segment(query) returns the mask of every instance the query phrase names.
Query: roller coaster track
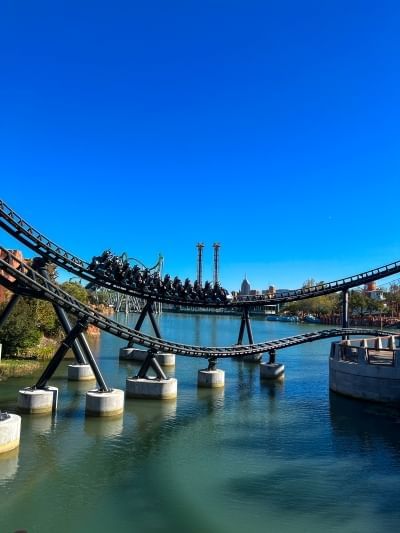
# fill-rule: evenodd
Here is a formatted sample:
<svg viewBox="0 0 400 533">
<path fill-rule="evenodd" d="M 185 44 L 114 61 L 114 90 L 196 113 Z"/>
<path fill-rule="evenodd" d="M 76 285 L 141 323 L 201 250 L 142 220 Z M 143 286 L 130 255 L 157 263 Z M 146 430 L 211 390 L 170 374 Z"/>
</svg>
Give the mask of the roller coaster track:
<svg viewBox="0 0 400 533">
<path fill-rule="evenodd" d="M 0 199 L 0 226 L 15 238 L 38 254 L 75 275 L 97 285 L 137 297 L 165 303 L 170 303 L 178 305 L 204 307 L 237 307 L 246 306 L 250 307 L 280 304 L 292 301 L 300 300 L 342 291 L 384 278 L 400 272 L 400 261 L 388 264 L 363 273 L 314 286 L 288 291 L 277 296 L 257 298 L 251 300 L 220 303 L 214 302 L 194 302 L 152 293 L 148 291 L 135 289 L 126 284 L 117 282 L 90 270 L 87 262 L 70 253 L 50 240 L 34 228 L 17 214 Z"/>
<path fill-rule="evenodd" d="M 78 301 L 32 269 L 6 249 L 0 247 L 3 256 L 0 260 L 0 283 L 15 293 L 47 300 L 54 304 L 58 305 L 74 315 L 80 320 L 88 324 L 92 324 L 102 330 L 126 340 L 134 342 L 156 351 L 165 352 L 171 352 L 178 355 L 203 358 L 218 357 L 216 358 L 241 357 L 281 349 L 312 341 L 345 335 L 364 335 L 381 336 L 392 335 L 389 332 L 378 330 L 347 328 L 347 329 L 338 328 L 313 332 L 277 340 L 248 345 L 238 345 L 227 347 L 202 347 L 178 343 L 159 339 L 129 328 L 107 317 Z"/>
</svg>

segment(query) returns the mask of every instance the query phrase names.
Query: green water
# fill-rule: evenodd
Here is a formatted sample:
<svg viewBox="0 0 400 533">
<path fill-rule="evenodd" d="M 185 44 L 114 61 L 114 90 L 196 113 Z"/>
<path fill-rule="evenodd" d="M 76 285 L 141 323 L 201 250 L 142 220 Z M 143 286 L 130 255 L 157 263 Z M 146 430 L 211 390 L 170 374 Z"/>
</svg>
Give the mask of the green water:
<svg viewBox="0 0 400 533">
<path fill-rule="evenodd" d="M 31 533 L 102 532 L 213 532 L 217 533 L 256 532 L 307 532 L 374 533 L 400 530 L 400 415 L 399 411 L 338 397 L 328 392 L 328 365 L 329 341 L 319 341 L 279 352 L 278 359 L 287 366 L 284 383 L 260 384 L 258 366 L 228 359 L 218 365 L 226 371 L 226 388 L 218 391 L 197 390 L 197 370 L 205 366 L 205 361 L 177 357 L 176 369 L 168 373 L 178 378 L 178 400 L 169 402 L 126 400 L 124 417 L 112 420 L 86 419 L 84 413 L 86 385 L 69 383 L 65 380 L 66 366 L 61 367 L 51 384 L 59 387 L 59 407 L 56 416 L 23 416 L 20 449 L 0 457 L 0 533 L 10 533 L 22 528 Z M 200 344 L 222 345 L 235 342 L 239 324 L 238 317 L 191 316 L 164 314 L 159 322 L 165 338 Z M 125 376 L 134 374 L 138 367 L 130 363 L 118 363 L 118 352 L 123 342 L 105 333 L 92 347 L 109 386 L 124 388 Z M 253 320 L 255 340 L 281 337 L 319 329 L 315 326 Z M 10 380 L 0 384 L 0 408 L 15 412 L 18 389 L 34 382 L 32 378 Z"/>
</svg>

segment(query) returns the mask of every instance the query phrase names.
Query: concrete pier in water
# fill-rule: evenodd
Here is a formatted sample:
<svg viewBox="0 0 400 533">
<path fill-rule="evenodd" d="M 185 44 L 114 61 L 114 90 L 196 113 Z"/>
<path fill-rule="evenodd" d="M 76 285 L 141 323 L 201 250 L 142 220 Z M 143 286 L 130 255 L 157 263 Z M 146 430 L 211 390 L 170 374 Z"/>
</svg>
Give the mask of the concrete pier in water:
<svg viewBox="0 0 400 533">
<path fill-rule="evenodd" d="M 175 354 L 166 352 L 161 352 L 163 353 L 157 353 L 156 358 L 160 365 L 166 367 L 170 366 L 175 366 Z"/>
<path fill-rule="evenodd" d="M 177 380 L 174 378 L 165 379 L 149 378 L 139 378 L 133 377 L 131 378 L 127 378 L 126 383 L 126 396 L 129 398 L 139 398 L 156 399 L 165 400 L 177 398 Z"/>
<path fill-rule="evenodd" d="M 69 364 L 68 367 L 68 380 L 73 381 L 90 381 L 96 379 L 94 374 L 89 364 Z"/>
<path fill-rule="evenodd" d="M 253 355 L 248 355 L 243 357 L 243 361 L 253 363 L 258 363 L 260 362 L 262 358 L 262 354 L 251 354 Z"/>
<path fill-rule="evenodd" d="M 285 368 L 283 364 L 277 363 L 260 363 L 260 379 L 270 380 L 283 379 L 284 373 Z"/>
<path fill-rule="evenodd" d="M 130 348 L 131 347 L 123 347 L 125 348 L 120 348 L 119 355 L 119 359 L 122 360 L 128 360 L 139 361 L 141 362 L 145 360 L 147 356 L 148 352 L 148 350 L 138 348 L 134 347 Z"/>
<path fill-rule="evenodd" d="M 86 414 L 89 416 L 117 416 L 122 414 L 124 409 L 124 391 L 117 389 L 107 392 L 99 391 L 98 389 L 94 389 L 87 392 L 86 397 Z"/>
<path fill-rule="evenodd" d="M 225 379 L 225 373 L 223 370 L 219 369 L 210 370 L 206 369 L 198 370 L 198 387 L 209 388 L 217 388 L 224 387 Z"/>
<path fill-rule="evenodd" d="M 19 391 L 18 398 L 18 407 L 21 412 L 32 414 L 38 414 L 49 413 L 57 410 L 58 394 L 58 388 L 49 386 L 43 389 L 36 389 L 26 388 Z"/>
<path fill-rule="evenodd" d="M 0 454 L 8 452 L 18 447 L 20 440 L 21 417 L 15 414 L 0 413 Z"/>
</svg>

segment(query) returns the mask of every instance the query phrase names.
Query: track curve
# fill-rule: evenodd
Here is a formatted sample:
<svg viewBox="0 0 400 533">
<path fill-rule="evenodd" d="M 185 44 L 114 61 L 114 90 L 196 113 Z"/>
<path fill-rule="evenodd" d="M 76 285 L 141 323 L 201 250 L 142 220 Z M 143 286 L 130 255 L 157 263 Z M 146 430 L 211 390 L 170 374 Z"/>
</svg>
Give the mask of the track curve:
<svg viewBox="0 0 400 533">
<path fill-rule="evenodd" d="M 230 302 L 226 303 L 206 302 L 189 302 L 185 300 L 157 295 L 147 291 L 140 291 L 122 283 L 118 284 L 108 278 L 95 273 L 89 269 L 89 263 L 70 253 L 50 240 L 34 228 L 0 199 L 0 227 L 41 256 L 73 274 L 87 281 L 112 290 L 137 297 L 154 301 L 179 305 L 197 307 L 250 307 L 280 304 L 287 302 L 306 299 L 342 291 L 367 283 L 381 279 L 400 272 L 400 261 L 395 262 L 352 276 L 310 287 L 289 291 L 277 297 L 265 298 L 256 298 L 252 300 Z"/>
<path fill-rule="evenodd" d="M 47 300 L 60 306 L 80 319 L 94 325 L 102 330 L 124 339 L 160 352 L 165 351 L 184 356 L 203 358 L 215 357 L 219 358 L 234 357 L 238 358 L 249 355 L 259 354 L 270 351 L 327 338 L 345 335 L 361 335 L 384 336 L 393 334 L 387 331 L 349 328 L 345 329 L 337 328 L 308 333 L 287 338 L 249 345 L 238 345 L 226 347 L 202 347 L 162 340 L 124 326 L 94 310 L 74 298 L 29 267 L 10 252 L 2 247 L 0 247 L 3 256 L 0 260 L 0 283 L 13 292 Z M 12 277 L 14 282 L 7 278 L 4 273 Z"/>
</svg>

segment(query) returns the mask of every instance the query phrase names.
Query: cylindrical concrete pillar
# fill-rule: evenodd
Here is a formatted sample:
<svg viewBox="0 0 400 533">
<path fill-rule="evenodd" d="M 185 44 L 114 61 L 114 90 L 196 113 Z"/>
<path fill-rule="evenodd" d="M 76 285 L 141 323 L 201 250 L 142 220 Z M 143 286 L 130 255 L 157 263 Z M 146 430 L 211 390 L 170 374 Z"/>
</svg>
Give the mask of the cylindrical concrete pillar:
<svg viewBox="0 0 400 533">
<path fill-rule="evenodd" d="M 8 414 L 2 413 L 2 416 L 0 416 L 0 454 L 7 452 L 16 448 L 19 446 L 20 438 L 21 421 L 21 417 L 15 414 Z"/>
<path fill-rule="evenodd" d="M 119 359 L 122 360 L 126 360 L 143 361 L 147 358 L 148 351 L 144 349 L 135 348 L 131 348 L 125 347 L 127 348 L 121 348 L 119 354 Z"/>
<path fill-rule="evenodd" d="M 394 336 L 389 336 L 388 339 L 388 349 L 392 350 L 396 350 L 396 337 Z"/>
<path fill-rule="evenodd" d="M 89 364 L 69 364 L 68 367 L 68 380 L 73 381 L 84 381 L 95 380 L 95 376 Z"/>
<path fill-rule="evenodd" d="M 49 386 L 43 389 L 36 389 L 26 388 L 19 391 L 18 400 L 18 407 L 22 413 L 39 414 L 48 413 L 57 410 L 58 392 L 58 388 Z"/>
<path fill-rule="evenodd" d="M 258 363 L 260 362 L 262 358 L 262 354 L 252 354 L 243 357 L 243 361 L 248 362 L 254 363 Z"/>
<path fill-rule="evenodd" d="M 277 363 L 260 363 L 260 379 L 269 379 L 267 380 L 282 379 L 284 376 L 284 365 Z"/>
<path fill-rule="evenodd" d="M 161 366 L 175 366 L 175 354 L 171 353 L 164 352 L 162 353 L 158 353 L 156 354 L 156 358 L 158 362 Z"/>
<path fill-rule="evenodd" d="M 360 342 L 360 347 L 364 348 L 368 348 L 368 343 L 367 339 L 362 339 Z"/>
<path fill-rule="evenodd" d="M 378 336 L 375 340 L 375 350 L 379 350 L 382 349 L 382 339 L 379 337 Z"/>
<path fill-rule="evenodd" d="M 198 370 L 198 387 L 213 388 L 224 387 L 225 375 L 225 371 L 218 369 L 210 370 L 206 369 Z"/>
<path fill-rule="evenodd" d="M 177 380 L 174 378 L 164 379 L 150 378 L 138 378 L 135 377 L 126 379 L 126 396 L 130 398 L 162 399 L 161 400 L 173 399 L 177 397 Z"/>
<path fill-rule="evenodd" d="M 118 388 L 108 392 L 103 392 L 96 389 L 86 392 L 86 415 L 91 416 L 113 416 L 122 415 L 124 408 L 124 392 Z"/>
</svg>

